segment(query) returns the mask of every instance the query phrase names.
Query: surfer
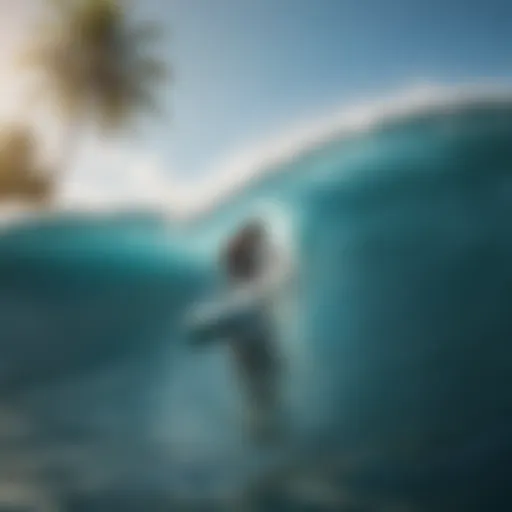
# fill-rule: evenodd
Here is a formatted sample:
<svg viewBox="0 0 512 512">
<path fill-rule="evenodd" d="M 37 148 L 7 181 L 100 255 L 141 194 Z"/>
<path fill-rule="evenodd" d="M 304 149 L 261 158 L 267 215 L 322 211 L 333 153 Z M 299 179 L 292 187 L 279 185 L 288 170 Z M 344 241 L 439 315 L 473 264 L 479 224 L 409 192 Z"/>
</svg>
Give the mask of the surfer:
<svg viewBox="0 0 512 512">
<path fill-rule="evenodd" d="M 264 223 L 258 220 L 251 220 L 230 238 L 220 254 L 220 264 L 227 281 L 227 301 L 220 299 L 195 309 L 188 325 L 195 345 L 216 339 L 222 340 L 228 345 L 248 408 L 249 427 L 253 435 L 259 439 L 267 439 L 277 433 L 276 428 L 281 413 L 280 394 L 283 369 L 275 325 L 275 300 L 287 279 L 291 265 L 287 264 L 284 251 L 277 250 Z"/>
<path fill-rule="evenodd" d="M 233 334 L 227 341 L 235 362 L 241 384 L 245 390 L 248 403 L 249 425 L 254 435 L 261 436 L 273 435 L 279 411 L 279 382 L 282 371 L 277 344 L 273 331 L 270 298 L 266 294 L 272 293 L 272 289 L 267 287 L 276 264 L 276 252 L 271 245 L 264 224 L 255 220 L 248 223 L 230 239 L 221 257 L 231 287 L 236 291 L 246 289 L 250 293 L 263 299 L 259 303 L 260 322 L 248 333 Z"/>
</svg>

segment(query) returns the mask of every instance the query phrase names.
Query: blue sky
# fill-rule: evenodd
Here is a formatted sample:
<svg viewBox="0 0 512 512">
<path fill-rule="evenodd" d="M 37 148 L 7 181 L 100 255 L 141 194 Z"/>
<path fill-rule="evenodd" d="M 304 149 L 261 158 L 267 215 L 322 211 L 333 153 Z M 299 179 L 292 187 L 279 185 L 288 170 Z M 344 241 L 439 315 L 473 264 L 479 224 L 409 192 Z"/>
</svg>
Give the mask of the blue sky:
<svg viewBox="0 0 512 512">
<path fill-rule="evenodd" d="M 172 126 L 162 125 L 151 133 L 152 144 L 177 171 L 191 175 L 204 172 L 231 153 L 286 130 L 289 126 L 327 112 L 353 99 L 371 96 L 420 81 L 445 82 L 466 82 L 475 80 L 508 78 L 512 73 L 512 2 L 505 0 L 473 1 L 437 0 L 146 0 L 141 8 L 142 16 L 161 20 L 173 33 L 164 54 L 175 64 L 176 83 L 168 98 L 173 110 Z"/>
</svg>

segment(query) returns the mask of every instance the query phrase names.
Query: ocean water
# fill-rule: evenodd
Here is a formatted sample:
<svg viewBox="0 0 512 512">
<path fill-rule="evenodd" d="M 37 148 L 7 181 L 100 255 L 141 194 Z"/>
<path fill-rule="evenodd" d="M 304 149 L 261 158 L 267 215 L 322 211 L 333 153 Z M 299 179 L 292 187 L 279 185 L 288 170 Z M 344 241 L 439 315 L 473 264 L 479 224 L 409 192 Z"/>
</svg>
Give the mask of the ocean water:
<svg viewBox="0 0 512 512">
<path fill-rule="evenodd" d="M 274 168 L 194 221 L 182 225 L 156 213 L 104 215 L 64 214 L 5 227 L 0 235 L 0 510 L 144 511 L 161 510 L 295 510 L 399 511 L 508 510 L 512 505 L 509 478 L 512 454 L 512 100 L 483 98 L 384 118 L 365 129 L 323 141 Z M 298 281 L 278 310 L 280 342 L 287 361 L 285 396 L 290 429 L 285 444 L 265 448 L 248 442 L 241 422 L 240 393 L 222 343 L 198 352 L 188 348 L 182 320 L 193 303 L 214 292 L 219 280 L 216 258 L 220 245 L 238 224 L 254 214 L 265 215 L 280 231 L 295 260 Z"/>
</svg>

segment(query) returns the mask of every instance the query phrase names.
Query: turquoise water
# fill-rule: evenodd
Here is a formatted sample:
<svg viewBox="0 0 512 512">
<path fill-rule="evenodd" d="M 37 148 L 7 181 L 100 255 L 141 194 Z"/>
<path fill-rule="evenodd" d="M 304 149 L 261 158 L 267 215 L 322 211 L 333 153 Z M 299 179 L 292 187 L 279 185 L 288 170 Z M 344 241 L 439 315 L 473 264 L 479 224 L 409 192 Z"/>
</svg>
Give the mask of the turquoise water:
<svg viewBox="0 0 512 512">
<path fill-rule="evenodd" d="M 295 478 L 331 486 L 322 495 L 324 511 L 328 494 L 344 494 L 345 505 L 371 511 L 401 506 L 408 510 L 502 510 L 510 507 L 507 477 L 512 459 L 512 315 L 512 103 L 482 102 L 385 121 L 368 130 L 322 144 L 255 182 L 184 229 L 159 216 L 126 215 L 95 217 L 65 215 L 9 228 L 0 237 L 0 323 L 2 327 L 0 377 L 4 415 L 19 426 L 2 430 L 0 476 L 18 466 L 16 478 L 28 488 L 42 488 L 60 503 L 75 499 L 69 510 L 155 510 L 144 500 L 197 499 L 253 488 L 257 498 L 304 505 L 305 500 L 284 489 Z M 239 420 L 239 398 L 226 355 L 220 345 L 199 353 L 187 349 L 180 319 L 193 303 L 212 292 L 217 280 L 215 260 L 219 245 L 238 223 L 254 212 L 265 212 L 286 227 L 299 269 L 298 287 L 280 316 L 280 336 L 288 362 L 287 407 L 292 427 L 286 445 L 271 452 L 248 444 Z M 79 509 L 77 498 L 90 504 Z"/>
</svg>

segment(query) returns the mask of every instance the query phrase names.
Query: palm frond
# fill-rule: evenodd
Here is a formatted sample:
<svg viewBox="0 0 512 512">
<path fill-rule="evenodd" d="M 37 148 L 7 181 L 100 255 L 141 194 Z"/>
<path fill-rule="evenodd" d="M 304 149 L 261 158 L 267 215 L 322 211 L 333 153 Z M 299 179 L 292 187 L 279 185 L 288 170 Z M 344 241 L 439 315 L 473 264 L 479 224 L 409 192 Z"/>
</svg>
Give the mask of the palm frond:
<svg viewBox="0 0 512 512">
<path fill-rule="evenodd" d="M 140 45 L 146 42 L 155 41 L 161 37 L 162 31 L 158 24 L 148 22 L 130 26 L 120 0 L 50 0 L 56 10 L 54 19 L 41 30 L 32 47 L 19 59 L 24 65 L 38 69 L 46 78 L 46 85 L 51 88 L 51 93 L 58 102 L 58 107 L 74 117 L 89 109 L 92 115 L 102 127 L 120 127 L 138 112 L 145 111 L 160 113 L 155 95 L 151 89 L 169 79 L 171 73 L 166 63 L 152 55 L 141 55 Z"/>
<path fill-rule="evenodd" d="M 82 0 L 46 0 L 50 7 L 56 10 L 61 11 L 67 11 L 76 7 L 81 1 Z"/>
<path fill-rule="evenodd" d="M 137 46 L 141 46 L 160 42 L 169 36 L 168 32 L 164 30 L 162 26 L 154 22 L 147 21 L 134 26 L 127 27 L 126 32 L 127 38 Z"/>
<path fill-rule="evenodd" d="M 142 82 L 152 83 L 163 82 L 168 82 L 171 78 L 171 71 L 169 66 L 165 62 L 149 57 L 144 58 L 139 58 L 133 63 L 131 72 L 135 80 Z"/>
<path fill-rule="evenodd" d="M 79 4 L 79 0 L 46 0 L 50 8 L 57 14 L 61 16 L 64 15 L 68 15 L 76 9 Z"/>
<path fill-rule="evenodd" d="M 165 111 L 162 106 L 153 90 L 149 87 L 142 84 L 137 85 L 132 87 L 129 93 L 130 100 L 137 110 L 142 111 L 157 117 L 162 117 L 165 115 Z"/>
</svg>

